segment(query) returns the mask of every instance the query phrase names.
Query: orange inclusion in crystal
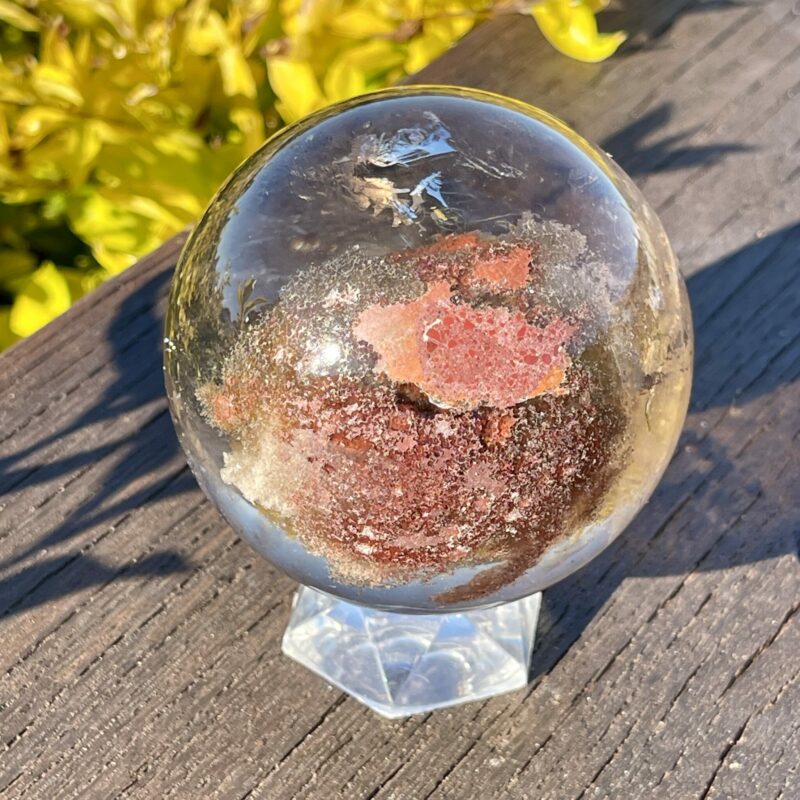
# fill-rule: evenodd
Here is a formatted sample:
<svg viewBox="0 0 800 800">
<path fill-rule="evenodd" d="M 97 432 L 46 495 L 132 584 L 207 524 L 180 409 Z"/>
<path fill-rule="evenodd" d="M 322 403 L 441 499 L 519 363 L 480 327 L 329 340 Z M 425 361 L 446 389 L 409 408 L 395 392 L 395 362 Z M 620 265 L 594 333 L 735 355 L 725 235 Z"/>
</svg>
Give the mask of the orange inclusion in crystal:
<svg viewBox="0 0 800 800">
<path fill-rule="evenodd" d="M 520 247 L 514 247 L 509 252 L 490 255 L 479 261 L 467 276 L 465 281 L 468 285 L 479 284 L 485 284 L 493 288 L 503 290 L 511 290 L 523 288 L 528 281 L 531 258 L 531 253 L 528 248 Z"/>
<path fill-rule="evenodd" d="M 355 335 L 373 346 L 380 358 L 375 371 L 384 372 L 391 379 L 401 383 L 412 383 L 421 387 L 424 380 L 420 350 L 419 322 L 440 302 L 449 301 L 450 293 L 446 282 L 436 282 L 431 285 L 426 293 L 412 302 L 384 306 L 377 304 L 367 307 L 360 315 L 353 329 Z"/>
<path fill-rule="evenodd" d="M 453 305 L 447 283 L 440 281 L 431 284 L 426 293 L 414 301 L 384 306 L 377 303 L 363 310 L 353 329 L 356 336 L 370 344 L 379 356 L 376 370 L 395 382 L 415 384 L 435 402 L 448 407 L 471 409 L 483 405 L 504 408 L 555 389 L 562 383 L 569 359 L 563 347 L 572 335 L 574 326 L 558 318 L 543 328 L 529 324 L 521 312 L 499 307 L 474 308 L 468 305 Z"/>
<path fill-rule="evenodd" d="M 446 236 L 439 240 L 420 248 L 415 252 L 428 254 L 447 253 L 456 252 L 462 250 L 469 251 L 470 249 L 481 248 L 484 243 L 477 233 L 471 232 L 464 233 Z"/>
</svg>

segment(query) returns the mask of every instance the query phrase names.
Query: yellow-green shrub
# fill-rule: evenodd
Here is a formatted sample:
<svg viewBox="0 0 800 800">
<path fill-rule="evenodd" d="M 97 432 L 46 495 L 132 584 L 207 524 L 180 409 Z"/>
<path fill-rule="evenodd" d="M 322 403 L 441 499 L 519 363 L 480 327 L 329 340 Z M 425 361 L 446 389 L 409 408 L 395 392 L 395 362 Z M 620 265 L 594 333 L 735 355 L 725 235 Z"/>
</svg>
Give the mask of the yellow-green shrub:
<svg viewBox="0 0 800 800">
<path fill-rule="evenodd" d="M 422 68 L 472 28 L 477 19 L 499 10 L 530 11 L 552 44 L 573 57 L 596 61 L 611 54 L 622 40 L 618 34 L 598 34 L 594 16 L 603 0 L 543 0 L 539 3 L 480 0 L 0 0 L 0 348 L 36 330 L 104 279 L 119 272 L 196 218 L 226 175 L 276 128 L 326 104 L 387 85 Z"/>
</svg>

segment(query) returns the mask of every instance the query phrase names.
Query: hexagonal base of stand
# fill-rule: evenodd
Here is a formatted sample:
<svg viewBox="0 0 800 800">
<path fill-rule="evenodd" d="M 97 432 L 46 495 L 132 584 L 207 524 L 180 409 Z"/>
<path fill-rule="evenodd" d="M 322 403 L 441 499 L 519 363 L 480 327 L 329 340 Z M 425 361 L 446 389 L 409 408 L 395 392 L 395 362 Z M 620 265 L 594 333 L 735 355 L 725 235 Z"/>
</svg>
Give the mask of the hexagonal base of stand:
<svg viewBox="0 0 800 800">
<path fill-rule="evenodd" d="M 382 715 L 395 718 L 480 699 L 527 686 L 530 659 L 541 598 L 541 593 L 492 608 L 445 614 L 402 614 L 367 608 L 339 600 L 310 588 L 301 586 L 296 595 L 291 620 L 283 638 L 283 652 Z"/>
</svg>

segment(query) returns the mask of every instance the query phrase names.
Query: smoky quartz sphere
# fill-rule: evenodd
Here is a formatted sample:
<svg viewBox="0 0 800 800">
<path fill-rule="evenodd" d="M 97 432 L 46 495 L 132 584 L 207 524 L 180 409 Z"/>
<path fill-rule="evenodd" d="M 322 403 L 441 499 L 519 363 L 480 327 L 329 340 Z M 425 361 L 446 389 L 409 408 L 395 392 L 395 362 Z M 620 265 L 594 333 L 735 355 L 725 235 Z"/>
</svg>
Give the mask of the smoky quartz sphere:
<svg viewBox="0 0 800 800">
<path fill-rule="evenodd" d="M 237 170 L 214 199 L 184 248 L 173 282 L 165 331 L 165 371 L 170 405 L 182 446 L 202 488 L 237 532 L 271 562 L 304 584 L 356 603 L 397 611 L 451 611 L 511 601 L 541 590 L 589 561 L 618 535 L 647 500 L 668 463 L 684 420 L 691 383 L 692 330 L 685 289 L 661 223 L 631 181 L 611 159 L 548 113 L 500 96 L 448 87 L 420 87 L 385 91 L 333 106 L 279 132 Z"/>
</svg>

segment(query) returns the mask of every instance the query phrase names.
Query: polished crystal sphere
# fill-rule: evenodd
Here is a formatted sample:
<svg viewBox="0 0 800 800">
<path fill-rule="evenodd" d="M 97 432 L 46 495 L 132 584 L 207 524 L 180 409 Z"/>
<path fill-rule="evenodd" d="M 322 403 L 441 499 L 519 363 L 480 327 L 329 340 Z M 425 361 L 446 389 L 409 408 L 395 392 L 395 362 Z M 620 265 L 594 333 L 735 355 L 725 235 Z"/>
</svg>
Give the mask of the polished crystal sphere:
<svg viewBox="0 0 800 800">
<path fill-rule="evenodd" d="M 166 324 L 165 357 L 168 394 L 180 440 L 201 486 L 238 533 L 274 564 L 302 583 L 352 602 L 395 611 L 444 611 L 474 608 L 519 599 L 547 587 L 591 559 L 619 534 L 650 496 L 671 456 L 685 416 L 691 380 L 692 336 L 685 289 L 661 223 L 617 164 L 557 119 L 526 104 L 478 91 L 441 87 L 388 90 L 339 104 L 280 131 L 240 167 L 214 199 L 183 250 L 174 279 Z"/>
</svg>

